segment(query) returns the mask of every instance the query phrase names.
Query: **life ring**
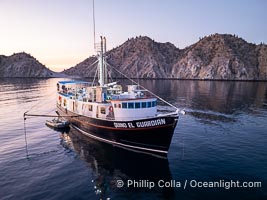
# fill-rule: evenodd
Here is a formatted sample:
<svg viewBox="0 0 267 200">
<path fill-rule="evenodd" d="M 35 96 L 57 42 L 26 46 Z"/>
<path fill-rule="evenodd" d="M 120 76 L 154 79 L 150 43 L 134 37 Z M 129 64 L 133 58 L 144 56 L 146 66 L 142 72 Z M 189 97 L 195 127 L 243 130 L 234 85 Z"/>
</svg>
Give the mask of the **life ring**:
<svg viewBox="0 0 267 200">
<path fill-rule="evenodd" d="M 62 102 L 62 97 L 60 96 L 58 97 L 59 101 L 59 105 L 61 106 Z"/>
<path fill-rule="evenodd" d="M 109 108 L 109 112 L 112 113 L 113 113 L 113 106 L 110 106 Z"/>
</svg>

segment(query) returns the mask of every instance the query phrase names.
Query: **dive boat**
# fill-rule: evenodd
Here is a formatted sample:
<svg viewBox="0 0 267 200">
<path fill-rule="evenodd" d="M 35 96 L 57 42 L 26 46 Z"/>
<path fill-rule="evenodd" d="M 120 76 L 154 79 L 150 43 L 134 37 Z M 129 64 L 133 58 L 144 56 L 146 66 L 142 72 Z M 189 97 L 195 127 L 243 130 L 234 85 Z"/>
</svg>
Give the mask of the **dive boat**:
<svg viewBox="0 0 267 200">
<path fill-rule="evenodd" d="M 116 82 L 107 83 L 107 66 L 113 67 L 106 61 L 106 41 L 105 37 L 101 37 L 100 48 L 97 50 L 98 64 L 97 70 L 98 74 L 98 83 L 74 80 L 66 81 L 59 81 L 57 84 L 57 109 L 60 115 L 65 117 L 70 123 L 73 128 L 85 135 L 100 141 L 112 144 L 124 148 L 149 153 L 166 156 L 170 146 L 172 138 L 179 116 L 179 109 L 167 102 L 168 105 L 172 106 L 177 110 L 167 113 L 161 113 L 156 109 L 158 108 L 157 101 L 162 99 L 132 80 L 136 85 L 121 86 Z M 122 89 L 127 88 L 127 92 Z"/>
<path fill-rule="evenodd" d="M 69 122 L 66 120 L 58 118 L 55 118 L 51 120 L 46 120 L 46 124 L 45 122 L 46 125 L 55 129 L 61 129 L 68 128 L 69 126 Z"/>
</svg>

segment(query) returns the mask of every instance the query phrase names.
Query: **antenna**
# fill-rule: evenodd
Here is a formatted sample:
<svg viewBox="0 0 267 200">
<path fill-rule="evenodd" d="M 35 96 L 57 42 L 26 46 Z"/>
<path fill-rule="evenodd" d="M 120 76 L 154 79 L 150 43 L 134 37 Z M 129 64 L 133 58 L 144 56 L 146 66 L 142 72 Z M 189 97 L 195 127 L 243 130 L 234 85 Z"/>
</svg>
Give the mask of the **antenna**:
<svg viewBox="0 0 267 200">
<path fill-rule="evenodd" d="M 96 50 L 95 36 L 95 17 L 94 4 L 94 0 L 93 1 L 93 27 L 94 41 L 94 49 Z"/>
</svg>

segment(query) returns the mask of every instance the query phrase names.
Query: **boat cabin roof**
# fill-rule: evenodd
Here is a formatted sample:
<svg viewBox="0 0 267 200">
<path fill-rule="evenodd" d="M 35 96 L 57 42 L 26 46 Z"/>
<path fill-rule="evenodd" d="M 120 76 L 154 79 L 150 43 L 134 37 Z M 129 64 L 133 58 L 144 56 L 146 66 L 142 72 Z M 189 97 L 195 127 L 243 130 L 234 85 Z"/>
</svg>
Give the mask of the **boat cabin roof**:
<svg viewBox="0 0 267 200">
<path fill-rule="evenodd" d="M 78 84 L 93 84 L 91 82 L 81 81 L 59 81 L 58 83 L 62 85 Z"/>
</svg>

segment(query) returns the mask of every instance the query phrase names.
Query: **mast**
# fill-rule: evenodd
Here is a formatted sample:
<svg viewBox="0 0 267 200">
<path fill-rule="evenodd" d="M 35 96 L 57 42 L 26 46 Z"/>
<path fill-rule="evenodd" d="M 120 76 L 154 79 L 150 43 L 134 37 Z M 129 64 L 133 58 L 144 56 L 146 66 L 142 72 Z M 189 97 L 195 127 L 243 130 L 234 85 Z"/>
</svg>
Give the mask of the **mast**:
<svg viewBox="0 0 267 200">
<path fill-rule="evenodd" d="M 96 50 L 95 36 L 95 15 L 94 4 L 94 0 L 93 1 L 93 30 L 94 44 L 94 50 Z"/>
<path fill-rule="evenodd" d="M 103 87 L 106 82 L 107 84 L 107 67 L 105 55 L 106 51 L 106 38 L 101 36 L 100 35 L 101 43 L 100 41 L 100 46 L 99 48 L 99 44 L 96 44 L 95 39 L 95 13 L 94 4 L 94 0 L 93 1 L 93 28 L 94 44 L 94 48 L 95 50 L 98 54 L 98 81 L 101 87 Z"/>
<path fill-rule="evenodd" d="M 103 63 L 104 61 L 103 65 L 104 63 L 103 69 L 104 67 L 104 84 L 105 84 L 109 83 L 107 81 L 107 69 L 106 54 L 106 37 L 104 37 L 103 40 Z"/>
<path fill-rule="evenodd" d="M 104 55 L 105 51 L 105 41 L 106 43 L 105 37 L 100 36 L 101 39 L 99 52 L 98 59 L 98 75 L 99 79 L 98 81 L 101 87 L 103 87 L 105 83 L 105 65 L 106 67 Z"/>
</svg>

